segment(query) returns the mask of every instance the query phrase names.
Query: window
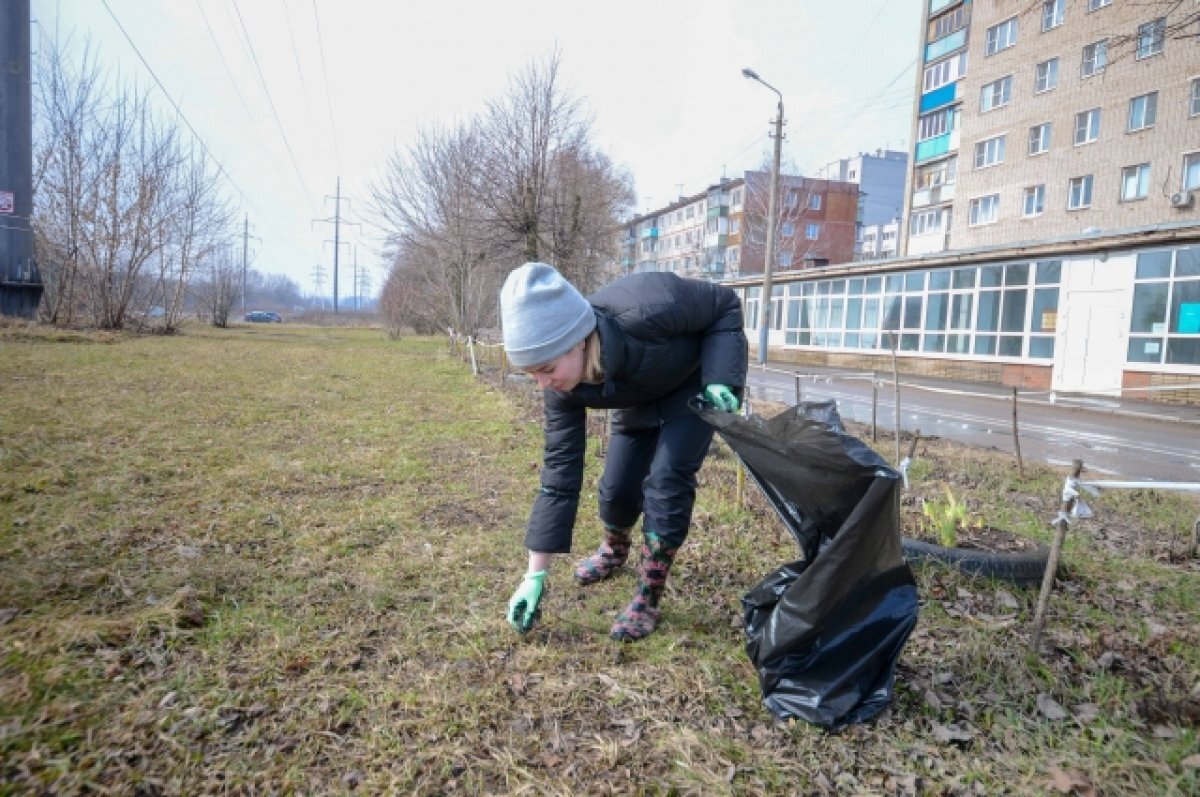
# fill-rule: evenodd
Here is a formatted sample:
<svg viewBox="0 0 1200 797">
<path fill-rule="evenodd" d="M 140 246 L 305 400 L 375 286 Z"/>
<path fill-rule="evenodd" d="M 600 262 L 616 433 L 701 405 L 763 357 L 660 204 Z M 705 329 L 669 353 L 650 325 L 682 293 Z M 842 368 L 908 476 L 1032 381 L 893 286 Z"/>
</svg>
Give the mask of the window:
<svg viewBox="0 0 1200 797">
<path fill-rule="evenodd" d="M 1155 125 L 1158 92 L 1151 92 L 1131 99 L 1129 103 L 1128 131 L 1132 132 L 1152 127 Z"/>
<path fill-rule="evenodd" d="M 1032 156 L 1043 153 L 1048 151 L 1050 147 L 1051 133 L 1051 123 L 1047 122 L 1030 128 L 1029 132 L 1028 149 L 1028 154 Z"/>
<path fill-rule="evenodd" d="M 781 225 L 780 234 L 783 237 L 792 237 L 795 233 L 795 223 L 788 221 L 790 222 L 785 222 Z"/>
<path fill-rule="evenodd" d="M 1005 146 L 1006 137 L 1002 135 L 975 143 L 974 164 L 976 169 L 998 164 L 1004 162 Z"/>
<path fill-rule="evenodd" d="M 1091 12 L 1107 6 L 1111 5 L 1112 0 L 1088 0 L 1088 11 Z"/>
<path fill-rule="evenodd" d="M 1184 247 L 1179 249 L 1143 252 L 1138 254 L 1127 358 L 1130 363 L 1200 364 L 1200 285 L 1200 247 Z"/>
<path fill-rule="evenodd" d="M 993 223 L 997 222 L 1000 198 L 999 194 L 992 194 L 982 197 L 971 199 L 969 205 L 969 225 L 973 226 Z"/>
<path fill-rule="evenodd" d="M 1121 201 L 1128 201 L 1147 198 L 1148 194 L 1150 171 L 1150 164 L 1146 163 L 1123 168 L 1121 174 Z"/>
<path fill-rule="evenodd" d="M 1011 87 L 1012 79 L 1010 75 L 984 85 L 981 91 L 981 112 L 986 112 L 1008 104 L 1011 99 Z"/>
<path fill-rule="evenodd" d="M 1137 40 L 1136 58 L 1140 59 L 1159 54 L 1163 51 L 1163 47 L 1165 36 L 1165 17 L 1140 25 L 1138 29 Z"/>
<path fill-rule="evenodd" d="M 1200 115 L 1200 78 L 1196 78 L 1191 81 L 1191 89 L 1189 107 L 1189 116 L 1196 116 Z"/>
<path fill-rule="evenodd" d="M 1023 217 L 1029 217 L 1040 215 L 1044 212 L 1045 192 L 1045 185 L 1029 186 L 1024 189 L 1023 202 Z"/>
<path fill-rule="evenodd" d="M 1074 144 L 1078 146 L 1096 141 L 1099 137 L 1101 113 L 1099 107 L 1083 112 L 1077 113 L 1075 119 Z"/>
<path fill-rule="evenodd" d="M 919 117 L 917 134 L 919 142 L 945 134 L 952 126 L 952 109 L 943 109 Z"/>
<path fill-rule="evenodd" d="M 991 55 L 1015 45 L 1017 38 L 1017 16 L 1007 20 L 987 29 L 985 50 L 987 55 Z"/>
<path fill-rule="evenodd" d="M 930 34 L 927 40 L 932 41 L 939 39 L 964 27 L 968 17 L 968 6 L 962 5 L 953 11 L 935 19 L 930 24 Z"/>
<path fill-rule="evenodd" d="M 1200 189 L 1200 152 L 1186 154 L 1184 157 L 1183 166 L 1183 179 L 1182 186 L 1183 190 L 1196 190 Z"/>
<path fill-rule="evenodd" d="M 777 261 L 780 268 L 790 268 L 793 262 L 794 254 L 791 252 L 786 251 L 778 254 Z M 775 314 L 777 318 L 779 314 Z"/>
<path fill-rule="evenodd" d="M 806 231 L 805 236 L 807 240 L 816 240 L 820 237 L 821 225 L 817 223 L 810 223 L 806 225 Z"/>
<path fill-rule="evenodd" d="M 1064 20 L 1064 0 L 1046 0 L 1043 4 L 1042 23 L 1042 31 L 1048 31 L 1061 25 Z"/>
<path fill-rule="evenodd" d="M 1041 93 L 1056 88 L 1058 84 L 1058 70 L 1059 62 L 1058 58 L 1053 58 L 1037 64 L 1035 68 L 1035 93 Z"/>
<path fill-rule="evenodd" d="M 730 219 L 730 225 L 729 230 L 730 234 L 736 234 L 740 233 L 741 219 L 740 217 L 735 217 Z"/>
<path fill-rule="evenodd" d="M 1069 181 L 1068 206 L 1069 210 L 1085 209 L 1091 207 L 1093 180 L 1092 174 L 1081 177 L 1073 178 Z"/>
<path fill-rule="evenodd" d="M 909 235 L 920 235 L 931 233 L 940 232 L 942 228 L 942 223 L 943 215 L 941 210 L 924 211 L 914 212 L 911 216 Z"/>
<path fill-rule="evenodd" d="M 1083 47 L 1081 77 L 1088 77 L 1102 72 L 1107 64 L 1107 55 L 1108 39 L 1103 39 Z"/>
<path fill-rule="evenodd" d="M 815 194 L 810 197 L 809 202 L 809 208 L 813 210 L 820 210 L 822 205 L 822 198 L 820 194 Z"/>
</svg>

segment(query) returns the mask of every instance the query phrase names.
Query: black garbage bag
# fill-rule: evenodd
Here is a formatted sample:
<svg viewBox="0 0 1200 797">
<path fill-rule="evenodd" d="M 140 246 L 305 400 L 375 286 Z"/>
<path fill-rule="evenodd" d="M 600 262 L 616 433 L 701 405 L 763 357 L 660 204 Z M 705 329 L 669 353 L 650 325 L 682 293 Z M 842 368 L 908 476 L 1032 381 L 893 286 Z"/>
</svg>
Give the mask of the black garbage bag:
<svg viewBox="0 0 1200 797">
<path fill-rule="evenodd" d="M 757 668 L 765 706 L 780 719 L 799 718 L 827 729 L 870 720 L 892 701 L 895 663 L 918 618 L 918 594 L 912 573 L 902 556 L 899 526 L 899 474 L 866 444 L 844 432 L 833 401 L 804 403 L 768 420 L 696 408 L 738 455 L 796 540 L 804 558 L 779 566 L 743 597 L 747 653 Z"/>
</svg>

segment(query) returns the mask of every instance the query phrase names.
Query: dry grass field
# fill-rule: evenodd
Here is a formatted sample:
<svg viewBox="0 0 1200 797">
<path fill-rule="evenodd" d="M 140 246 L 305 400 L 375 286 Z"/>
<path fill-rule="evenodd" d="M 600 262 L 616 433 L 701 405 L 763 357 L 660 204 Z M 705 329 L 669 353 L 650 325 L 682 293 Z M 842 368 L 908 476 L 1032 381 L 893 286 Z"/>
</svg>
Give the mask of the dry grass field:
<svg viewBox="0 0 1200 797">
<path fill-rule="evenodd" d="M 660 631 L 636 646 L 610 642 L 606 631 L 633 588 L 631 571 L 583 591 L 573 585 L 566 560 L 552 569 L 542 625 L 521 638 L 504 621 L 504 606 L 524 567 L 523 526 L 536 487 L 541 445 L 538 396 L 489 372 L 481 379 L 439 339 L 388 340 L 380 330 L 284 325 L 190 328 L 178 336 L 138 337 L 55 332 L 12 323 L 0 332 L 0 794 L 552 794 L 1194 795 L 1200 792 L 1200 564 L 1180 555 L 1200 508 L 1194 500 L 1148 492 L 1105 495 L 1092 503 L 1096 518 L 1073 524 L 1064 556 L 1068 569 L 1051 602 L 1045 656 L 1030 655 L 1027 636 L 1037 592 L 925 565 L 918 570 L 923 614 L 899 664 L 895 702 L 876 722 L 831 734 L 801 723 L 780 724 L 761 707 L 756 674 L 742 649 L 740 597 L 773 567 L 796 556 L 794 544 L 758 495 L 736 501 L 733 457 L 719 444 L 704 467 L 693 532 L 669 584 Z M 953 487 L 979 516 L 1039 540 L 1048 541 L 1064 473 L 1029 466 L 1023 479 L 1007 456 L 929 439 L 917 448 L 912 494 Z M 602 461 L 591 455 L 575 549 L 587 552 L 600 536 L 592 490 Z"/>
</svg>

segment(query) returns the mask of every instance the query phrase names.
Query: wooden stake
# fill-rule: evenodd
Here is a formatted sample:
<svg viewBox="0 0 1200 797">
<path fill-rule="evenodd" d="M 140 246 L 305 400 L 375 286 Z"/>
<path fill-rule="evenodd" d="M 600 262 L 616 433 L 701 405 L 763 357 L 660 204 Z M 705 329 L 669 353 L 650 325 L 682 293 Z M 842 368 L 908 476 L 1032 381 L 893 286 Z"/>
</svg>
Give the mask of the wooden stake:
<svg viewBox="0 0 1200 797">
<path fill-rule="evenodd" d="M 1024 479 L 1023 459 L 1021 454 L 1018 431 L 1018 411 L 1017 407 L 1018 401 L 1018 391 L 1015 385 L 1012 389 L 1012 431 L 1015 451 L 1018 463 L 1019 477 Z"/>
<path fill-rule="evenodd" d="M 1069 524 L 1068 518 L 1076 502 L 1075 496 L 1064 496 L 1060 508 L 1060 513 L 1055 523 L 1056 531 L 1046 566 L 1036 609 L 1030 645 L 1035 655 L 1040 655 L 1040 643 L 1044 626 L 1046 609 L 1055 578 L 1059 559 Z M 1071 480 L 1077 482 L 1083 467 L 1082 460 L 1077 459 L 1073 461 Z"/>
</svg>

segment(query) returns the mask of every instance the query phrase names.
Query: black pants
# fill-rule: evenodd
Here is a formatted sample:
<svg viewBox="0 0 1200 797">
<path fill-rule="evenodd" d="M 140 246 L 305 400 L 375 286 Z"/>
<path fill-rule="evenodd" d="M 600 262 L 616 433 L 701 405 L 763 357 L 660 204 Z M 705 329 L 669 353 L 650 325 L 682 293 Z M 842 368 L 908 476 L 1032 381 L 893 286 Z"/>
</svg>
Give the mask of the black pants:
<svg viewBox="0 0 1200 797">
<path fill-rule="evenodd" d="M 695 499 L 696 475 L 708 451 L 714 430 L 686 406 L 696 390 L 678 392 L 655 404 L 617 411 L 614 415 L 604 470 L 599 487 L 599 517 L 605 523 L 618 529 L 635 526 L 639 515 L 644 513 L 644 528 L 663 538 L 672 548 L 682 544 L 688 533 Z"/>
</svg>

